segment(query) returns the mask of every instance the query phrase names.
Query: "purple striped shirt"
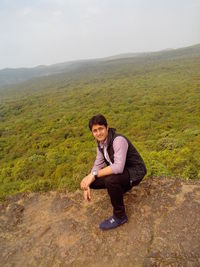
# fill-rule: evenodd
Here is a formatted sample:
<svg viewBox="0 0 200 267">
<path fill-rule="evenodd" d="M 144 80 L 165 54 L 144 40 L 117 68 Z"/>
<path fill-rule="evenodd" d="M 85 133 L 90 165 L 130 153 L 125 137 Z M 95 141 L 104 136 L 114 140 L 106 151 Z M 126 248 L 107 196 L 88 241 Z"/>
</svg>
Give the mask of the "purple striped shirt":
<svg viewBox="0 0 200 267">
<path fill-rule="evenodd" d="M 105 158 L 108 159 L 106 160 L 112 164 L 110 166 L 114 174 L 118 174 L 123 172 L 126 160 L 126 157 L 128 148 L 128 144 L 127 140 L 123 137 L 122 136 L 118 136 L 114 139 L 113 143 L 114 157 L 114 163 L 111 163 L 109 156 L 107 152 L 107 140 L 105 140 L 104 144 L 100 144 L 104 151 Z M 102 169 L 105 165 L 105 162 L 103 154 L 102 154 L 97 145 L 97 152 L 96 159 L 94 163 L 94 165 L 91 171 Z"/>
</svg>

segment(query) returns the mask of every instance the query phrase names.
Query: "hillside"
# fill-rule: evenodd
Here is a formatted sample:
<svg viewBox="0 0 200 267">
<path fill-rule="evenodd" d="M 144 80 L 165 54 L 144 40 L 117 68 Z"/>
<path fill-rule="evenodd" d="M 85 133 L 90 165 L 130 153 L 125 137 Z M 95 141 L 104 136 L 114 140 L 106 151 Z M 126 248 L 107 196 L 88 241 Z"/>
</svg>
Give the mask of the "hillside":
<svg viewBox="0 0 200 267">
<path fill-rule="evenodd" d="M 65 75 L 71 75 L 84 72 L 89 72 L 93 71 L 98 72 L 107 71 L 108 66 L 111 67 L 116 67 L 116 63 L 119 67 L 121 64 L 128 63 L 128 64 L 133 63 L 138 64 L 150 61 L 155 61 L 175 59 L 179 58 L 194 57 L 198 56 L 200 52 L 200 44 L 198 44 L 193 46 L 180 49 L 174 49 L 161 51 L 157 52 L 141 53 L 134 53 L 122 54 L 110 57 L 100 59 L 84 60 L 67 62 L 45 66 L 39 66 L 32 68 L 22 68 L 14 69 L 10 68 L 0 70 L 0 87 L 6 85 L 20 83 L 31 79 L 37 77 L 51 76 L 52 75 L 65 73 Z"/>
<path fill-rule="evenodd" d="M 8 198 L 6 202 L 0 205 L 0 257 L 1 265 L 5 267 L 12 266 L 18 267 L 25 266 L 36 267 L 41 266 L 46 267 L 77 266 L 100 267 L 115 266 L 156 267 L 160 266 L 167 267 L 172 266 L 177 267 L 182 266 L 195 267 L 200 266 L 200 191 L 200 181 L 185 181 L 178 179 L 167 179 L 162 177 L 152 178 L 143 181 L 139 186 L 132 188 L 131 192 L 125 194 L 125 203 L 127 208 L 128 222 L 118 228 L 108 231 L 103 231 L 98 228 L 99 223 L 111 214 L 111 204 L 105 190 L 92 191 L 92 202 L 84 202 L 82 194 L 79 190 L 72 194 L 67 191 L 59 192 L 21 194 Z"/>
<path fill-rule="evenodd" d="M 86 61 L 81 61 L 69 62 L 51 65 L 49 66 L 39 66 L 32 68 L 20 68 L 16 69 L 8 68 L 0 70 L 0 86 L 1 86 L 20 83 L 31 79 L 37 77 L 49 76 L 54 74 L 61 73 L 65 73 L 76 70 L 86 63 L 88 61 L 84 60 Z"/>
<path fill-rule="evenodd" d="M 96 147 L 88 127 L 88 121 L 91 116 L 98 113 L 103 113 L 107 118 L 110 126 L 115 128 L 131 140 L 143 157 L 148 169 L 147 177 L 153 176 L 180 177 L 184 179 L 200 179 L 200 173 L 200 78 L 200 45 L 169 51 L 158 52 L 153 54 L 114 59 L 103 59 L 98 64 L 94 61 L 86 64 L 76 71 L 35 78 L 17 85 L 1 87 L 0 94 L 0 199 L 4 199 L 7 195 L 30 191 L 46 191 L 66 188 L 73 191 L 79 188 L 80 181 L 85 174 L 89 172 L 95 157 Z"/>
</svg>

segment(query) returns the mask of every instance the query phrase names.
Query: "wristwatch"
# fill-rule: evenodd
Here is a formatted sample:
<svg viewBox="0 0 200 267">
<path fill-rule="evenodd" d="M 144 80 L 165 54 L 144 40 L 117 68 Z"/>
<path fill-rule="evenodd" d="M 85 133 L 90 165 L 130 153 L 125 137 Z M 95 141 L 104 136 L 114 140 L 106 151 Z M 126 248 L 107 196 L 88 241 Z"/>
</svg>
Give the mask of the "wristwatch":
<svg viewBox="0 0 200 267">
<path fill-rule="evenodd" d="M 91 173 L 93 174 L 95 179 L 98 177 L 98 173 L 97 170 L 95 170 Z"/>
</svg>

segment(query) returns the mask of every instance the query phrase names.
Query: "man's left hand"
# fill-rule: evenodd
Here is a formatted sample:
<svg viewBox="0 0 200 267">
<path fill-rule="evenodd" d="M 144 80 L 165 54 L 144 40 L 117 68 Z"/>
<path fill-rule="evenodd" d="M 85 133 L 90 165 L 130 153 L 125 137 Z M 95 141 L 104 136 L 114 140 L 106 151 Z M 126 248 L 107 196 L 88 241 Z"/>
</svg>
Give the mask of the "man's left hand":
<svg viewBox="0 0 200 267">
<path fill-rule="evenodd" d="M 85 176 L 81 182 L 80 185 L 81 189 L 86 190 L 87 190 L 87 189 L 91 183 L 95 180 L 94 176 L 92 174 L 88 174 L 90 175 Z"/>
<path fill-rule="evenodd" d="M 86 201 L 90 201 L 91 199 L 90 188 L 89 186 L 87 190 L 84 190 L 84 198 Z"/>
</svg>

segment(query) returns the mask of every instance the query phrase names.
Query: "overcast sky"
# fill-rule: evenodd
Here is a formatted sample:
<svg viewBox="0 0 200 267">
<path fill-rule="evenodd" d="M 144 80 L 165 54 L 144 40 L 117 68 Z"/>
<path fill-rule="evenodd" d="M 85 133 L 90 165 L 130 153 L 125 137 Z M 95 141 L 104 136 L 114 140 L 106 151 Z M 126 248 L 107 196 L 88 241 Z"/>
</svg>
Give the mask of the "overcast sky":
<svg viewBox="0 0 200 267">
<path fill-rule="evenodd" d="M 189 46 L 195 44 L 200 43 L 200 0 L 0 0 L 0 69 L 8 67 L 30 67 L 42 64 L 51 64 L 73 60 L 104 57 L 122 53 L 133 52 L 154 51 L 169 48 L 175 48 Z"/>
</svg>

